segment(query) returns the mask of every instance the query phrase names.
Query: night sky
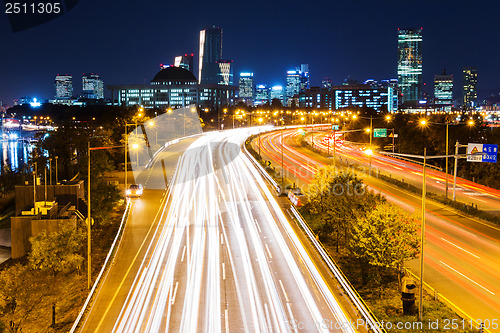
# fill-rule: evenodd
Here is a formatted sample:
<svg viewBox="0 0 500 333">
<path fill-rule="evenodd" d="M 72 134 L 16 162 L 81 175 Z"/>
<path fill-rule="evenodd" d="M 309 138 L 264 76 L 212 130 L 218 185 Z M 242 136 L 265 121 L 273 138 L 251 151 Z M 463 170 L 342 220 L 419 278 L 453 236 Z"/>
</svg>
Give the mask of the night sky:
<svg viewBox="0 0 500 333">
<path fill-rule="evenodd" d="M 319 86 L 323 77 L 327 76 L 336 84 L 340 84 L 347 76 L 362 81 L 369 78 L 377 80 L 397 77 L 397 27 L 423 27 L 423 73 L 428 92 L 432 92 L 434 75 L 441 73 L 444 68 L 455 77 L 456 92 L 460 94 L 461 70 L 464 65 L 478 66 L 479 97 L 486 98 L 490 93 L 500 93 L 500 69 L 499 62 L 500 46 L 499 1 L 395 1 L 391 0 L 323 1 L 174 1 L 81 0 L 76 7 L 61 17 L 40 26 L 13 34 L 5 14 L 0 14 L 0 101 L 11 106 L 13 99 L 26 96 L 48 99 L 54 96 L 54 78 L 56 74 L 73 74 L 75 96 L 81 93 L 81 73 L 92 72 L 100 75 L 105 84 L 126 84 L 149 83 L 162 63 L 173 63 L 174 56 L 186 53 L 194 53 L 196 74 L 198 68 L 197 59 L 199 30 L 208 25 L 223 27 L 223 58 L 234 60 L 235 84 L 241 71 L 252 71 L 257 83 L 285 85 L 286 70 L 302 63 L 309 63 L 312 86 Z"/>
</svg>

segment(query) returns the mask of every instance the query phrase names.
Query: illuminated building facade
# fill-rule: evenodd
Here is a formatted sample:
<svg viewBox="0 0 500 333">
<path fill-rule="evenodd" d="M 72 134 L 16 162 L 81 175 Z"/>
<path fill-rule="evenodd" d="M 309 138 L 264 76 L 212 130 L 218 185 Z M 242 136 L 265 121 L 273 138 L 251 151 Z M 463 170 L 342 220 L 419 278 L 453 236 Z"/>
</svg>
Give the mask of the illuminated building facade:
<svg viewBox="0 0 500 333">
<path fill-rule="evenodd" d="M 308 64 L 301 64 L 300 67 L 297 67 L 293 70 L 287 71 L 286 84 L 286 102 L 289 107 L 294 97 L 298 96 L 299 92 L 304 91 L 309 88 L 310 81 L 309 78 L 309 69 Z"/>
<path fill-rule="evenodd" d="M 182 56 L 176 56 L 174 59 L 174 66 L 176 67 L 180 67 L 186 69 L 192 73 L 194 74 L 194 69 L 193 60 L 194 54 L 185 54 Z"/>
<path fill-rule="evenodd" d="M 467 66 L 463 68 L 463 108 L 466 110 L 472 110 L 476 106 L 477 100 L 477 69 L 478 68 L 474 67 Z"/>
<path fill-rule="evenodd" d="M 239 85 L 239 98 L 244 100 L 248 102 L 252 102 L 253 103 L 254 98 L 255 86 L 254 82 L 253 73 L 243 72 L 241 74 L 240 72 Z"/>
<path fill-rule="evenodd" d="M 324 79 L 323 77 L 322 83 L 322 87 L 327 89 L 331 89 L 333 85 L 332 81 L 329 78 L 325 77 Z"/>
<path fill-rule="evenodd" d="M 436 75 L 434 81 L 434 105 L 442 111 L 451 111 L 451 107 L 453 104 L 453 75 L 447 75 L 445 71 L 440 75 Z"/>
<path fill-rule="evenodd" d="M 63 75 L 57 74 L 55 80 L 55 91 L 56 89 L 55 98 L 56 100 L 61 99 L 71 99 L 73 95 L 72 75 L 68 75 L 68 74 Z"/>
<path fill-rule="evenodd" d="M 219 73 L 218 71 L 219 78 L 219 82 L 217 83 L 224 85 L 233 85 L 233 71 L 232 60 L 220 60 L 217 62 L 219 66 Z"/>
<path fill-rule="evenodd" d="M 270 88 L 270 94 L 271 104 L 274 99 L 275 99 L 279 100 L 283 105 L 284 101 L 284 91 L 283 86 L 280 85 L 276 85 Z"/>
<path fill-rule="evenodd" d="M 398 104 L 398 98 L 396 89 L 392 85 L 376 84 L 351 84 L 349 85 L 333 86 L 330 88 L 313 87 L 299 94 L 299 106 L 308 108 L 319 109 L 337 110 L 352 107 L 365 107 L 372 108 L 378 112 L 382 111 L 393 112 L 397 110 Z"/>
<path fill-rule="evenodd" d="M 204 84 L 217 84 L 220 82 L 219 73 L 219 66 L 218 62 L 222 59 L 222 29 L 214 26 L 200 31 L 199 68 L 199 83 Z"/>
<path fill-rule="evenodd" d="M 91 73 L 83 74 L 82 79 L 82 97 L 90 99 L 104 99 L 104 87 L 103 82 L 97 74 Z"/>
<path fill-rule="evenodd" d="M 255 95 L 255 99 L 254 104 L 257 105 L 263 105 L 269 102 L 269 90 L 267 86 L 263 84 L 259 84 L 257 85 L 256 86 Z"/>
<path fill-rule="evenodd" d="M 413 101 L 419 101 L 422 97 L 422 28 L 418 29 L 398 29 L 398 67 L 397 71 L 398 75 L 399 86 L 402 96 L 402 102 Z"/>
<path fill-rule="evenodd" d="M 111 85 L 106 87 L 111 90 L 112 100 L 114 100 L 114 92 L 118 91 L 118 104 L 125 106 L 140 105 L 147 108 L 177 108 L 189 105 L 194 104 L 201 108 L 207 108 L 213 110 L 218 110 L 223 107 L 232 104 L 235 98 L 238 88 L 230 85 L 208 84 L 198 84 L 196 77 L 186 69 L 179 67 L 172 66 L 164 68 L 158 72 L 149 85 Z"/>
</svg>

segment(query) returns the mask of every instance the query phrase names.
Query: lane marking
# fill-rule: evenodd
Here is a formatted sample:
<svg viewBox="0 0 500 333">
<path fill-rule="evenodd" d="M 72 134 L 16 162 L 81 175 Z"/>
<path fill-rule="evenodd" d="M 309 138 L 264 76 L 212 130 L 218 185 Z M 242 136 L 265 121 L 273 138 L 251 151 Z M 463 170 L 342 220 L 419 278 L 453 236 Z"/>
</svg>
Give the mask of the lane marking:
<svg viewBox="0 0 500 333">
<path fill-rule="evenodd" d="M 125 282 L 128 276 L 140 254 L 152 230 L 155 225 L 155 221 L 157 221 L 156 228 L 153 238 L 156 234 L 157 229 L 158 230 L 161 223 L 158 219 L 160 212 L 162 212 L 161 216 L 163 216 L 164 211 L 165 211 L 168 200 L 164 200 L 162 204 L 160 201 L 160 206 L 153 220 L 148 231 L 136 253 L 133 259 L 124 275 L 117 288 L 113 296 L 109 302 L 95 330 L 95 331 L 99 331 L 99 330 L 103 323 L 114 302 Z M 151 239 L 150 247 L 153 241 L 155 239 Z M 141 268 L 139 266 L 139 271 Z"/>
<path fill-rule="evenodd" d="M 448 265 L 442 261 L 439 262 L 444 265 L 458 274 L 472 282 L 486 291 L 492 294 L 493 295 L 495 295 L 496 294 L 492 292 L 478 283 L 460 272 Z"/>
<path fill-rule="evenodd" d="M 272 259 L 273 258 L 269 248 L 267 244 L 265 244 L 266 249 L 270 258 Z"/>
<path fill-rule="evenodd" d="M 171 304 L 174 305 L 176 296 L 178 289 L 179 282 L 176 282 L 176 284 L 174 292 L 171 299 Z"/>
<path fill-rule="evenodd" d="M 263 232 L 262 231 L 259 225 L 259 224 L 255 218 L 254 217 L 255 224 L 256 222 L 257 227 L 259 230 L 259 232 Z"/>
<path fill-rule="evenodd" d="M 220 241 L 222 246 L 224 243 L 223 236 L 221 232 L 220 237 Z"/>
<path fill-rule="evenodd" d="M 281 288 L 286 300 L 286 302 L 290 302 L 290 301 L 286 292 L 283 285 L 281 280 L 279 280 L 279 281 Z"/>
<path fill-rule="evenodd" d="M 229 331 L 229 326 L 228 313 L 228 309 L 225 309 L 225 329 L 226 333 L 230 332 Z"/>
<path fill-rule="evenodd" d="M 186 246 L 184 246 L 181 258 L 181 262 L 183 262 L 185 255 L 186 250 Z"/>
<path fill-rule="evenodd" d="M 222 263 L 222 267 L 223 279 L 224 281 L 226 279 L 225 268 L 225 263 Z"/>
<path fill-rule="evenodd" d="M 467 253 L 471 255 L 472 256 L 477 257 L 475 258 L 480 259 L 480 257 L 472 253 L 457 245 L 443 238 L 440 238 L 444 241 Z"/>
<path fill-rule="evenodd" d="M 287 307 L 290 317 L 290 323 L 297 323 L 297 322 L 293 315 L 291 308 L 290 303 L 286 303 Z M 293 329 L 294 332 L 298 332 L 297 327 L 297 325 L 292 325 Z"/>
</svg>

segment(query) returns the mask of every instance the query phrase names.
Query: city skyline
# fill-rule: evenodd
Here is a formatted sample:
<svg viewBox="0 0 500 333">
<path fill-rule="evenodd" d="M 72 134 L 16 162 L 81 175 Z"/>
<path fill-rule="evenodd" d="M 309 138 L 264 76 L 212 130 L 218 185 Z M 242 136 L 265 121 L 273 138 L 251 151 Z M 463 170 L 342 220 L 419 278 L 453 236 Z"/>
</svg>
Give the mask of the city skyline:
<svg viewBox="0 0 500 333">
<path fill-rule="evenodd" d="M 94 25 L 101 32 L 88 41 L 84 36 L 89 31 L 84 23 L 86 15 L 98 3 L 89 1 L 81 3 L 66 15 L 44 25 L 18 33 L 11 32 L 4 15 L 0 22 L 0 28 L 10 51 L 0 65 L 3 80 L 0 84 L 0 100 L 7 104 L 22 96 L 31 96 L 48 100 L 53 94 L 53 78 L 58 73 L 77 74 L 91 72 L 99 73 L 105 84 L 135 83 L 142 84 L 154 76 L 160 63 L 171 63 L 178 54 L 194 53 L 196 63 L 199 50 L 199 31 L 208 26 L 216 25 L 223 29 L 224 56 L 233 60 L 235 74 L 246 71 L 255 73 L 255 84 L 286 85 L 286 71 L 301 63 L 307 63 L 311 68 L 311 86 L 320 86 L 323 78 L 328 77 L 337 85 L 349 76 L 360 81 L 368 79 L 382 80 L 397 77 L 397 28 L 423 27 L 423 81 L 426 85 L 425 92 L 432 94 L 434 76 L 445 70 L 457 78 L 454 93 L 460 98 L 462 68 L 466 66 L 478 67 L 478 91 L 480 99 L 500 91 L 500 84 L 497 79 L 500 73 L 491 54 L 495 54 L 500 46 L 490 42 L 490 38 L 498 29 L 489 19 L 460 20 L 473 12 L 492 13 L 500 6 L 496 4 L 481 4 L 473 6 L 449 1 L 433 5 L 433 11 L 449 13 L 436 21 L 426 8 L 432 3 L 424 0 L 422 8 L 410 9 L 411 5 L 392 2 L 382 5 L 363 2 L 361 6 L 338 4 L 338 10 L 350 10 L 357 18 L 347 30 L 342 28 L 349 19 L 337 15 L 327 21 L 328 13 L 336 7 L 328 3 L 324 14 L 318 7 L 311 8 L 311 15 L 300 16 L 278 2 L 269 4 L 269 10 L 263 12 L 251 7 L 245 13 L 255 22 L 246 26 L 238 24 L 238 18 L 217 13 L 215 8 L 195 2 L 201 10 L 192 11 L 189 21 L 179 25 L 180 20 L 186 20 L 186 14 L 175 17 L 159 29 L 153 20 L 163 11 L 127 2 L 116 8 L 116 16 L 136 10 L 138 17 L 145 17 L 141 24 L 135 23 L 127 24 L 105 13 L 112 4 L 99 4 L 103 12 L 93 12 Z M 300 20 L 301 24 L 284 29 L 284 20 L 272 14 L 273 10 Z M 130 46 L 131 39 L 141 39 L 140 45 L 153 45 L 149 48 Z M 58 34 L 57 42 L 43 37 L 54 33 Z M 74 91 L 81 91 L 80 82 L 74 81 Z M 180 10 L 175 4 L 167 7 L 169 12 Z M 237 12 L 241 5 L 235 4 L 230 8 Z M 150 44 L 148 37 L 157 42 Z M 59 56 L 63 48 L 65 57 Z M 152 37 L 145 36 L 154 30 Z M 164 38 L 156 38 L 161 33 Z"/>
</svg>

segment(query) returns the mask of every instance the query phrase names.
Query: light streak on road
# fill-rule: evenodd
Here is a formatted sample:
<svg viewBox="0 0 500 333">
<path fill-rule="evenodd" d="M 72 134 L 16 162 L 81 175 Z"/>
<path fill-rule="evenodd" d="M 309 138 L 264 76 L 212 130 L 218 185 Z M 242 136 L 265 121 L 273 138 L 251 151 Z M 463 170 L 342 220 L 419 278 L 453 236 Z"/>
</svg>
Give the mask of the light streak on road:
<svg viewBox="0 0 500 333">
<path fill-rule="evenodd" d="M 497 226 L 474 219 L 438 203 L 431 203 L 425 213 L 427 222 L 425 250 L 426 281 L 468 314 L 477 318 L 497 318 L 500 314 L 499 286 L 500 266 L 500 230 Z M 313 153 L 302 150 L 297 143 L 298 136 L 295 130 L 284 130 L 284 164 L 292 179 L 300 182 L 299 186 L 307 186 L 314 174 L 310 172 L 309 166 L 313 165 L 315 169 L 327 164 L 314 157 Z M 386 196 L 387 200 L 411 212 L 420 209 L 420 196 L 412 193 L 408 193 L 390 184 L 386 184 L 373 177 L 364 179 L 369 188 Z M 409 182 L 414 173 L 421 175 L 421 166 L 384 156 L 373 159 L 375 165 L 395 176 L 400 175 Z M 461 185 L 462 194 L 475 198 L 479 196 L 487 202 L 490 209 L 500 211 L 500 202 L 496 199 L 499 191 L 461 179 L 456 181 Z M 261 148 L 264 159 L 270 159 L 276 167 L 281 164 L 281 148 L 279 144 L 280 132 L 270 132 L 261 137 Z M 367 163 L 368 159 L 360 149 L 344 145 L 337 145 L 337 156 L 343 158 L 342 166 L 346 166 L 346 161 L 360 165 Z M 429 173 L 439 188 L 444 188 L 444 173 L 432 169 Z M 418 274 L 418 259 L 405 263 L 408 267 Z M 315 146 L 327 150 L 327 146 L 322 144 L 320 134 L 315 134 Z"/>
<path fill-rule="evenodd" d="M 299 331 L 325 332 L 335 329 L 324 322 L 338 323 L 344 332 L 355 332 L 354 328 L 346 324 L 351 320 L 333 295 L 329 286 L 310 257 L 268 188 L 248 157 L 239 153 L 240 145 L 248 135 L 248 130 L 237 130 L 207 134 L 195 141 L 183 155 L 170 185 L 169 204 L 162 207 L 161 220 L 114 326 L 113 332 L 157 332 L 171 330 L 181 332 L 232 332 L 236 331 L 259 332 L 285 332 L 296 331 L 295 323 L 302 323 L 305 329 Z"/>
</svg>

